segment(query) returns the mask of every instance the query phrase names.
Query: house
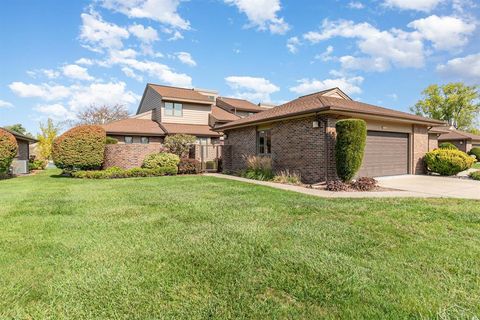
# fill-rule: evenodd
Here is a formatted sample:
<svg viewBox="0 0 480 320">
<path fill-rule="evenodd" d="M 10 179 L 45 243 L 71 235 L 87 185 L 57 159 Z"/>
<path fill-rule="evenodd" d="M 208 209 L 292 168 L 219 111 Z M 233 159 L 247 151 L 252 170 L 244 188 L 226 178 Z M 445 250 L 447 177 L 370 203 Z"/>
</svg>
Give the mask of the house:
<svg viewBox="0 0 480 320">
<path fill-rule="evenodd" d="M 27 174 L 29 170 L 28 171 L 28 166 L 30 155 L 29 148 L 30 144 L 38 142 L 37 140 L 28 136 L 3 128 L 2 129 L 12 134 L 15 138 L 17 142 L 18 148 L 17 156 L 15 158 L 12 163 L 12 168 L 13 174 Z"/>
<path fill-rule="evenodd" d="M 161 144 L 165 136 L 176 134 L 187 134 L 197 136 L 197 144 L 209 145 L 221 143 L 222 133 L 213 130 L 213 128 L 268 109 L 256 105 L 246 100 L 223 97 L 219 97 L 216 91 L 201 89 L 190 89 L 152 84 L 147 84 L 139 106 L 135 115 L 129 118 L 113 122 L 103 126 L 109 136 L 117 139 L 120 143 L 133 144 L 137 143 L 144 144 L 156 143 Z"/>
<path fill-rule="evenodd" d="M 223 166 L 225 171 L 236 171 L 246 169 L 245 157 L 255 155 L 271 157 L 274 170 L 289 170 L 299 173 L 305 183 L 316 183 L 336 178 L 335 149 L 335 124 L 338 119 L 356 118 L 365 120 L 367 124 L 367 138 L 364 159 L 358 175 L 374 177 L 407 174 L 419 174 L 424 172 L 423 156 L 436 144 L 437 135 L 428 133 L 432 127 L 444 125 L 444 122 L 368 104 L 354 101 L 337 87 L 301 97 L 272 109 L 219 126 L 215 130 L 224 132 L 225 136 L 223 155 Z"/>
<path fill-rule="evenodd" d="M 449 142 L 453 144 L 460 150 L 465 152 L 469 152 L 473 147 L 480 147 L 480 136 L 470 133 L 454 129 L 450 129 L 444 133 L 440 135 L 438 139 L 439 143 Z"/>
</svg>

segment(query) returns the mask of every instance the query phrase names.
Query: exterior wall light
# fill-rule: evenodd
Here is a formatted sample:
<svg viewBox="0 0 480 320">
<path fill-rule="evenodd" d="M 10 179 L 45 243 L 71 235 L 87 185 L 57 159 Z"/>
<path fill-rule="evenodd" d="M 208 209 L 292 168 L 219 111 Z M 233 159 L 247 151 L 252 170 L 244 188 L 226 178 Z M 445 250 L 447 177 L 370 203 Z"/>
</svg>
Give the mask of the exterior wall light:
<svg viewBox="0 0 480 320">
<path fill-rule="evenodd" d="M 314 129 L 315 128 L 319 128 L 319 121 L 315 121 L 317 120 L 313 121 L 312 125 Z"/>
</svg>

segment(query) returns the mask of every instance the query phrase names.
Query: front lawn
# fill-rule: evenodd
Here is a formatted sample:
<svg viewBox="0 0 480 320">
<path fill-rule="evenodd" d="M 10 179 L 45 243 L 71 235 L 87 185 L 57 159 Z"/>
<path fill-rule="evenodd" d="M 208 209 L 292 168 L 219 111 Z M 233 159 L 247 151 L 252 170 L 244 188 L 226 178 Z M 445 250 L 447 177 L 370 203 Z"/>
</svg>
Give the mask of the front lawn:
<svg viewBox="0 0 480 320">
<path fill-rule="evenodd" d="M 114 319 L 295 318 L 472 318 L 480 315 L 480 202 L 463 200 L 421 199 L 372 199 L 366 200 L 324 199 L 243 183 L 209 177 L 187 176 L 114 180 L 85 180 L 50 177 L 59 172 L 50 170 L 35 176 L 0 181 L 0 318 L 37 319 Z"/>
<path fill-rule="evenodd" d="M 472 168 L 476 169 L 480 169 L 480 162 L 478 162 L 474 164 Z"/>
</svg>

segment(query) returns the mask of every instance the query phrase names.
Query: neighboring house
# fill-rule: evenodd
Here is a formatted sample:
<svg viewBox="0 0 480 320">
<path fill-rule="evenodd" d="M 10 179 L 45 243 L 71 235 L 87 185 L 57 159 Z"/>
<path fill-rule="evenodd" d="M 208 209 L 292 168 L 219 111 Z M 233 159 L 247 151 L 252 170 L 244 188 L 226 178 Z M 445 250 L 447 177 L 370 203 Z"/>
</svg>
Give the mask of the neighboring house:
<svg viewBox="0 0 480 320">
<path fill-rule="evenodd" d="M 223 160 L 224 171 L 236 171 L 246 169 L 245 157 L 255 155 L 271 157 L 274 170 L 288 170 L 299 173 L 305 183 L 318 183 L 336 178 L 335 149 L 335 122 L 340 119 L 353 118 L 364 119 L 367 124 L 367 140 L 363 163 L 357 175 L 374 177 L 407 174 L 419 174 L 424 172 L 423 156 L 437 143 L 437 134 L 429 134 L 429 130 L 435 126 L 443 126 L 444 122 L 354 101 L 339 89 L 335 88 L 302 97 L 272 109 L 241 119 L 226 124 L 215 129 L 225 133 Z"/>
<path fill-rule="evenodd" d="M 12 134 L 15 138 L 17 142 L 18 148 L 18 152 L 12 164 L 12 169 L 14 174 L 24 174 L 28 173 L 28 166 L 30 154 L 29 149 L 30 144 L 38 142 L 37 140 L 28 136 L 3 128 L 5 130 Z"/>
<path fill-rule="evenodd" d="M 438 139 L 439 143 L 449 142 L 453 144 L 460 150 L 465 152 L 469 152 L 473 147 L 480 147 L 480 136 L 470 133 L 458 130 L 453 129 L 449 129 L 446 133 L 441 134 Z"/>
<path fill-rule="evenodd" d="M 208 145 L 220 144 L 223 133 L 211 130 L 216 127 L 241 118 L 247 115 L 267 110 L 245 100 L 219 97 L 217 92 L 209 90 L 197 89 L 189 89 L 151 84 L 147 84 L 146 88 L 139 106 L 136 115 L 126 119 L 113 122 L 103 126 L 109 136 L 116 138 L 121 143 L 140 143 L 144 144 L 155 143 L 162 143 L 165 136 L 176 134 L 187 134 L 196 136 L 198 144 Z"/>
</svg>

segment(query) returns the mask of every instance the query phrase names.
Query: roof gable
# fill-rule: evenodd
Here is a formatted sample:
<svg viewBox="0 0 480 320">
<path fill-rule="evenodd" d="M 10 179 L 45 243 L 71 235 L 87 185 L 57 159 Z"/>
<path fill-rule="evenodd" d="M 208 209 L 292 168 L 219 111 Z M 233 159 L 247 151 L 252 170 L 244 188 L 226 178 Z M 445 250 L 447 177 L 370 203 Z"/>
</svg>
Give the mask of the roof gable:
<svg viewBox="0 0 480 320">
<path fill-rule="evenodd" d="M 226 109 L 234 109 L 238 111 L 257 112 L 261 112 L 266 110 L 266 109 L 258 106 L 247 100 L 243 99 L 234 98 L 226 97 L 218 97 L 216 101 L 216 105 L 221 108 Z"/>
<path fill-rule="evenodd" d="M 185 101 L 190 101 L 205 104 L 213 104 L 213 101 L 206 96 L 193 89 L 191 89 L 176 87 L 167 86 L 152 84 L 148 83 L 147 87 L 151 88 L 161 96 L 163 100 L 177 100 L 177 99 Z"/>
</svg>

